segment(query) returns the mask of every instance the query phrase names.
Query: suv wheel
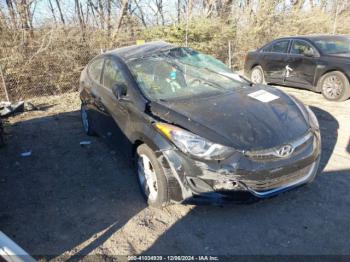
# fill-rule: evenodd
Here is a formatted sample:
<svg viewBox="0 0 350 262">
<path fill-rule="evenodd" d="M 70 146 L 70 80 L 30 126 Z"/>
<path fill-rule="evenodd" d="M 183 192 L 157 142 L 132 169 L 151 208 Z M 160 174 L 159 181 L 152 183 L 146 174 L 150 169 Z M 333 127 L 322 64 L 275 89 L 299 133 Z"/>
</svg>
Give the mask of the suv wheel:
<svg viewBox="0 0 350 262">
<path fill-rule="evenodd" d="M 163 169 L 156 156 L 153 150 L 146 145 L 142 143 L 137 149 L 137 153 L 136 160 L 138 179 L 139 185 L 143 195 L 147 201 L 148 205 L 160 208 L 167 205 L 169 201 L 168 196 L 168 192 L 167 181 Z"/>
<path fill-rule="evenodd" d="M 323 95 L 327 100 L 334 101 L 343 101 L 349 98 L 350 96 L 350 89 L 349 82 L 346 76 L 341 72 L 337 71 L 333 71 L 333 72 L 328 73 L 323 76 L 320 81 L 321 90 Z"/>
</svg>

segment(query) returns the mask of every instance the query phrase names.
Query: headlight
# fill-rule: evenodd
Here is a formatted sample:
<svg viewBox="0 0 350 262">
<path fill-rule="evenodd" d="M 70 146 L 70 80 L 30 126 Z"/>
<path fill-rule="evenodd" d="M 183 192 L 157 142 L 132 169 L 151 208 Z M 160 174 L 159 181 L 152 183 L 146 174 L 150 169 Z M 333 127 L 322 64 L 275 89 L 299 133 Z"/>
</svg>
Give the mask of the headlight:
<svg viewBox="0 0 350 262">
<path fill-rule="evenodd" d="M 161 133 L 171 141 L 183 152 L 191 155 L 195 157 L 204 159 L 209 160 L 221 160 L 226 158 L 234 153 L 234 149 L 218 144 L 213 143 L 204 138 L 187 131 L 175 126 L 169 124 L 163 123 L 156 123 L 155 126 Z"/>
<path fill-rule="evenodd" d="M 309 117 L 308 117 L 310 124 L 313 129 L 317 129 L 318 131 L 319 127 L 319 123 L 317 118 L 314 113 L 310 108 L 309 106 L 305 106 L 306 110 L 307 110 L 308 114 Z"/>
<path fill-rule="evenodd" d="M 302 113 L 306 121 L 308 121 L 312 129 L 319 129 L 319 124 L 317 119 L 315 115 L 311 109 L 310 110 L 309 106 L 304 105 L 301 101 L 292 95 L 289 95 L 298 107 Z"/>
</svg>

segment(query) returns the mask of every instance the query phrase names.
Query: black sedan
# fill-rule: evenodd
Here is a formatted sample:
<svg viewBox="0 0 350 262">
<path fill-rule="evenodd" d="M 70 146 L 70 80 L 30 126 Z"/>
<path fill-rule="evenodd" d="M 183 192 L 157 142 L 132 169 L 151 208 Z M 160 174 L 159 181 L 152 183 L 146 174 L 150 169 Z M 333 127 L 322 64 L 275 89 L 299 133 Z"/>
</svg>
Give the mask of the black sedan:
<svg viewBox="0 0 350 262">
<path fill-rule="evenodd" d="M 95 57 L 82 72 L 80 81 L 81 113 L 82 121 L 85 132 L 90 135 L 97 134 L 105 138 L 115 136 L 121 152 L 126 154 L 130 151 L 135 160 L 136 172 L 141 189 L 149 204 L 160 207 L 172 202 L 185 203 L 196 199 L 223 200 L 230 199 L 238 192 L 244 192 L 260 198 L 268 197 L 312 181 L 317 172 L 320 158 L 320 137 L 318 121 L 312 111 L 296 99 L 274 88 L 262 85 L 254 85 L 233 72 L 222 63 L 214 58 L 186 48 L 177 47 L 163 42 L 152 42 L 143 45 L 120 48 Z M 115 129 L 111 129 L 111 123 L 115 124 Z"/>
<path fill-rule="evenodd" d="M 314 35 L 312 36 L 300 36 L 280 38 L 269 43 L 253 52 L 249 52 L 246 58 L 244 70 L 246 75 L 255 83 L 271 83 L 309 89 L 317 92 L 321 92 L 326 99 L 333 101 L 344 101 L 350 97 L 350 87 L 349 83 L 350 75 L 350 37 L 344 36 Z"/>
</svg>

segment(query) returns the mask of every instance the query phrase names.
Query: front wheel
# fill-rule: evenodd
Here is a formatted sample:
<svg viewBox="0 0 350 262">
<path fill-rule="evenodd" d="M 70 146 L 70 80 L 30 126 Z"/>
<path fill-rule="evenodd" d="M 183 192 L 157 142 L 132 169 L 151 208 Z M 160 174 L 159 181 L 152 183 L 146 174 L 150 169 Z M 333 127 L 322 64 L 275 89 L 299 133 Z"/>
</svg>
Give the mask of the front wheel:
<svg viewBox="0 0 350 262">
<path fill-rule="evenodd" d="M 321 79 L 320 82 L 322 94 L 327 100 L 334 101 L 344 101 L 350 97 L 350 89 L 349 82 L 346 76 L 341 72 L 337 71 L 333 71 L 324 75 Z"/>
<path fill-rule="evenodd" d="M 4 146 L 5 144 L 4 136 L 4 132 L 1 118 L 0 120 L 0 147 Z"/>
<path fill-rule="evenodd" d="M 252 69 L 251 73 L 251 77 L 250 77 L 252 82 L 255 84 L 263 84 L 267 83 L 265 81 L 264 74 L 263 70 L 261 66 L 256 66 Z"/>
<path fill-rule="evenodd" d="M 137 153 L 136 162 L 137 168 L 138 180 L 142 193 L 148 204 L 148 205 L 160 208 L 161 207 L 165 206 L 169 203 L 167 181 L 163 170 L 161 164 L 158 160 L 153 150 L 146 145 L 142 143 L 137 149 Z"/>
<path fill-rule="evenodd" d="M 95 134 L 95 133 L 92 128 L 91 121 L 91 117 L 89 115 L 88 111 L 86 107 L 86 105 L 82 104 L 81 107 L 81 117 L 83 128 L 86 134 L 90 136 L 94 136 Z"/>
</svg>

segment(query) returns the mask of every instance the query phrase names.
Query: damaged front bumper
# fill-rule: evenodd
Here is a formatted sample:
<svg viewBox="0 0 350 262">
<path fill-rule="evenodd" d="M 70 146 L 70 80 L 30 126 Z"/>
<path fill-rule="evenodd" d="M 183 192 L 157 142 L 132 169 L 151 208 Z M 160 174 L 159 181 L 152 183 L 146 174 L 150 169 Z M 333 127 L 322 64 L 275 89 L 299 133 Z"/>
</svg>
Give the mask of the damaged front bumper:
<svg viewBox="0 0 350 262">
<path fill-rule="evenodd" d="M 181 152 L 175 148 L 162 151 L 160 156 L 168 181 L 169 194 L 171 199 L 175 202 L 188 202 L 200 198 L 218 199 L 231 198 L 235 194 L 245 192 L 259 198 L 264 198 L 272 196 L 310 182 L 314 179 L 317 173 L 320 159 L 321 145 L 320 135 L 318 131 L 310 131 L 312 135 L 296 148 L 291 156 L 287 158 L 273 159 L 260 159 L 251 157 L 241 152 L 236 153 L 226 160 L 220 161 L 209 161 L 193 159 Z"/>
</svg>

